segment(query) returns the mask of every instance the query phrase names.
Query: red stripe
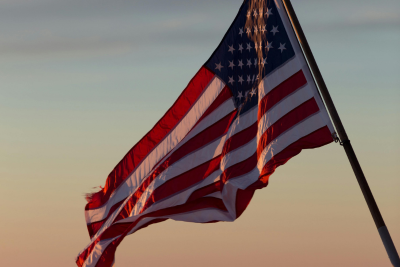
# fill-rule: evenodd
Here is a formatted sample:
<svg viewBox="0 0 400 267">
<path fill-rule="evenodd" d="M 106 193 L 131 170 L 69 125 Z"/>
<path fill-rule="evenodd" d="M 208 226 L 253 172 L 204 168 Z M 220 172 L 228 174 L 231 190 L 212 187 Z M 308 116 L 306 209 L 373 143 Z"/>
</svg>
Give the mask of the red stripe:
<svg viewBox="0 0 400 267">
<path fill-rule="evenodd" d="M 244 130 L 241 131 L 232 136 L 227 140 L 226 141 L 223 149 L 222 156 L 223 156 L 236 149 L 246 144 L 254 138 L 257 134 L 258 126 L 258 122 L 255 122 L 254 124 Z"/>
<path fill-rule="evenodd" d="M 155 203 L 165 198 L 182 191 L 208 177 L 210 174 L 219 169 L 221 157 L 219 156 L 182 174 L 174 178 L 169 180 L 154 190 L 143 207 L 140 213 L 142 213 L 148 208 Z"/>
<path fill-rule="evenodd" d="M 236 115 L 236 111 L 234 111 L 229 114 L 214 124 L 210 126 L 192 138 L 173 153 L 170 158 L 166 160 L 162 166 L 156 171 L 157 175 L 176 162 L 193 151 L 197 150 L 227 133 L 229 129 L 231 123 Z"/>
<path fill-rule="evenodd" d="M 103 221 L 100 221 L 87 225 L 88 230 L 90 237 L 90 238 L 94 238 L 93 237 L 102 226 L 104 224 L 105 220 L 101 220 Z"/>
<path fill-rule="evenodd" d="M 264 149 L 268 146 L 271 141 L 275 139 L 280 135 L 287 130 L 305 119 L 311 115 L 319 111 L 319 108 L 314 98 L 311 98 L 282 117 L 266 130 L 262 135 L 258 143 L 257 149 L 258 159 Z"/>
<path fill-rule="evenodd" d="M 98 238 L 95 242 L 91 243 L 89 247 L 84 250 L 78 257 L 76 261 L 77 265 L 81 267 L 84 263 L 85 261 L 93 250 L 95 246 L 100 240 Z"/>
<path fill-rule="evenodd" d="M 258 116 L 258 120 L 260 120 L 264 114 L 276 104 L 284 98 L 298 89 L 307 83 L 307 81 L 301 69 L 300 71 L 296 73 L 270 91 L 267 95 L 263 97 L 259 104 Z"/>
<path fill-rule="evenodd" d="M 236 195 L 236 218 L 239 218 L 249 204 L 254 194 L 254 190 L 244 190 L 238 189 Z"/>
<path fill-rule="evenodd" d="M 327 144 L 333 141 L 329 127 L 325 126 L 296 141 L 276 155 L 264 166 L 260 175 L 260 180 L 267 181 L 269 177 L 275 170 L 279 166 L 284 164 L 291 158 L 295 156 L 300 153 L 302 149 L 308 149 L 320 147 Z"/>
<path fill-rule="evenodd" d="M 214 111 L 222 104 L 227 100 L 232 98 L 232 94 L 230 90 L 227 86 L 225 86 L 218 96 L 198 121 L 194 127 L 193 128 L 205 118 Z"/>
<path fill-rule="evenodd" d="M 107 202 L 111 194 L 132 172 L 138 165 L 148 154 L 176 125 L 185 115 L 198 98 L 214 76 L 214 74 L 205 68 L 203 66 L 193 78 L 173 105 L 151 130 L 129 151 L 108 176 L 104 189 L 94 194 L 88 196 L 88 203 L 85 210 L 98 208 Z"/>
<path fill-rule="evenodd" d="M 226 183 L 229 179 L 243 175 L 249 172 L 255 168 L 257 164 L 257 155 L 255 152 L 254 154 L 245 160 L 235 164 L 226 169 L 221 175 L 221 182 Z"/>
<path fill-rule="evenodd" d="M 192 193 L 188 199 L 187 202 L 193 201 L 200 198 L 213 193 L 216 192 L 221 191 L 221 182 L 219 181 L 214 183 L 213 183 L 206 186 L 198 189 L 193 192 Z"/>
</svg>

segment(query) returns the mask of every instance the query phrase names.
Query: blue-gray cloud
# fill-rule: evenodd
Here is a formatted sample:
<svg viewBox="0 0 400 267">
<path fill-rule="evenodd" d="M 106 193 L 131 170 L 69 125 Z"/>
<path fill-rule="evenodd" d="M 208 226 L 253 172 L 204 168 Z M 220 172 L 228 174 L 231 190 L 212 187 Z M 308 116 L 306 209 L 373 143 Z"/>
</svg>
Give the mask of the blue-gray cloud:
<svg viewBox="0 0 400 267">
<path fill-rule="evenodd" d="M 242 1 L 238 0 L 205 0 L 201 1 L 187 0 L 154 0 L 138 1 L 116 0 L 112 1 L 98 0 L 71 0 L 67 1 L 55 0 L 2 0 L 0 4 L 0 57 L 29 56 L 41 56 L 59 57 L 105 55 L 132 53 L 136 51 L 167 50 L 178 49 L 184 51 L 206 47 L 209 49 L 216 46 L 233 19 Z M 301 0 L 292 2 L 307 33 L 364 30 L 375 28 L 400 28 L 400 17 L 397 12 L 400 8 L 400 1 L 385 0 L 380 2 L 368 0 L 342 1 Z"/>
<path fill-rule="evenodd" d="M 18 0 L 0 2 L 0 56 L 42 56 L 69 55 L 74 54 L 78 56 L 100 54 L 124 53 L 138 49 L 178 47 L 199 47 L 208 43 L 216 45 L 234 17 L 241 1 L 180 1 L 176 0 L 162 1 L 149 0 L 145 1 L 125 1 L 117 0 L 112 2 L 91 0 L 83 1 L 56 1 L 39 0 L 29 1 Z M 211 5 L 215 9 L 210 9 Z"/>
</svg>

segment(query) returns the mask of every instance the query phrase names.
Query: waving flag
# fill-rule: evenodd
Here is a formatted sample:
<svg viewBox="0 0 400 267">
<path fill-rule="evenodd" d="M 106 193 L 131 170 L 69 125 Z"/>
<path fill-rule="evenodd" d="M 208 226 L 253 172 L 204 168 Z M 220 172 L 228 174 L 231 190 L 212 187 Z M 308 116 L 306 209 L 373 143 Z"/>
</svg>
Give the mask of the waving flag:
<svg viewBox="0 0 400 267">
<path fill-rule="evenodd" d="M 334 130 L 317 90 L 312 77 L 281 2 L 248 0 L 243 3 L 237 16 L 214 53 L 193 78 L 173 105 L 154 127 L 134 146 L 108 176 L 105 187 L 99 192 L 88 196 L 88 203 L 85 209 L 86 220 L 91 240 L 87 247 L 80 252 L 76 260 L 78 266 L 112 266 L 116 248 L 125 236 L 151 224 L 170 219 L 181 221 L 204 223 L 223 221 L 233 221 L 240 216 L 250 202 L 255 190 L 265 187 L 271 174 L 280 166 L 304 149 L 319 147 L 332 142 Z"/>
</svg>

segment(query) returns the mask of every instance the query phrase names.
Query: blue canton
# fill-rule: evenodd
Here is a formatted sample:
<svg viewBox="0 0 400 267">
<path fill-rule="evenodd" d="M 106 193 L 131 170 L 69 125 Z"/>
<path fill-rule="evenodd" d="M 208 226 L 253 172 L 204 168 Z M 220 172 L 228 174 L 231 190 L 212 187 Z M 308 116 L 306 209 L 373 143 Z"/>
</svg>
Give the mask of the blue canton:
<svg viewBox="0 0 400 267">
<path fill-rule="evenodd" d="M 263 77 L 267 75 L 293 57 L 295 54 L 276 7 L 274 1 L 253 1 L 253 6 L 251 6 L 251 0 L 246 0 L 243 4 L 237 16 L 218 47 L 205 65 L 209 69 L 222 79 L 232 92 L 234 98 L 235 106 L 241 109 L 241 114 L 258 104 L 258 93 L 257 88 Z"/>
</svg>

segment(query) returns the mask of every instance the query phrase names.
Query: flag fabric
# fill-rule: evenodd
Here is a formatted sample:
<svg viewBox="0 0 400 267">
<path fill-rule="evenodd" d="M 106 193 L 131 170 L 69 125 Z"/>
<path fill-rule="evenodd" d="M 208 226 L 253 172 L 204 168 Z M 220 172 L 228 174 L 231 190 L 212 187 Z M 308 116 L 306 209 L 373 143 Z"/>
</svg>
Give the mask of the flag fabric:
<svg viewBox="0 0 400 267">
<path fill-rule="evenodd" d="M 233 221 L 239 217 L 250 202 L 255 190 L 266 186 L 270 176 L 277 168 L 304 149 L 320 147 L 333 141 L 334 129 L 323 104 L 281 1 L 266 1 L 245 0 L 235 19 L 219 45 L 210 58 L 192 79 L 173 105 L 149 132 L 130 150 L 109 175 L 104 188 L 99 192 L 90 195 L 84 212 L 91 241 L 79 254 L 76 260 L 77 266 L 94 267 L 112 266 L 116 249 L 125 236 L 149 225 L 170 219 L 189 222 L 206 223 L 222 221 Z"/>
</svg>

